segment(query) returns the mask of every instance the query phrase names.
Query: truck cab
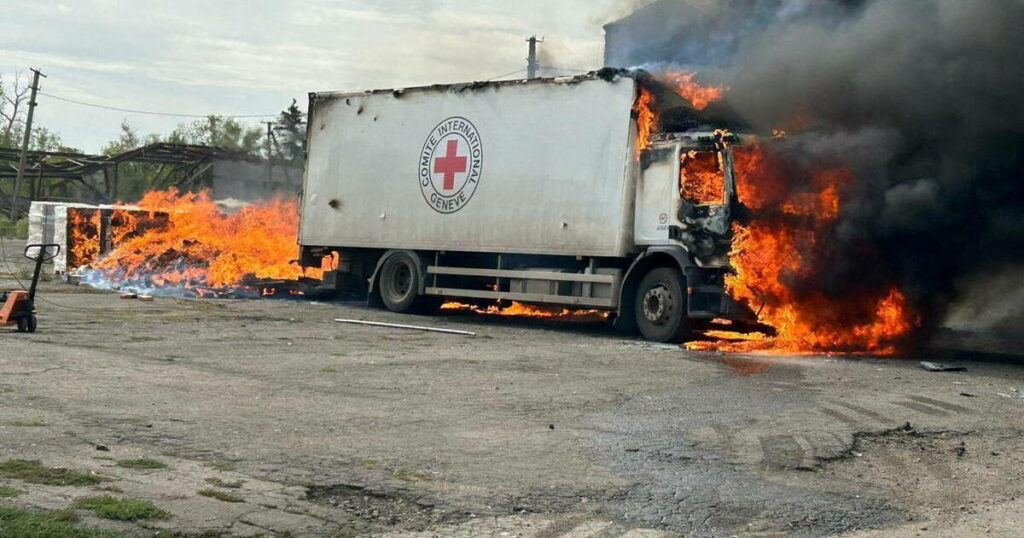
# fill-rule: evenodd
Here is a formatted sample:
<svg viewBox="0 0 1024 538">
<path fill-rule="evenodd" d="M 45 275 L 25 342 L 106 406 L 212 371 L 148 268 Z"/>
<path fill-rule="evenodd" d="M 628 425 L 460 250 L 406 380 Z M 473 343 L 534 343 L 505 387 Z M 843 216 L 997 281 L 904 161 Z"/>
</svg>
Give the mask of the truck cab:
<svg viewBox="0 0 1024 538">
<path fill-rule="evenodd" d="M 640 271 L 655 272 L 642 264 L 660 263 L 669 269 L 658 271 L 656 277 L 638 281 L 632 304 L 626 304 L 629 296 L 624 294 L 620 317 L 628 315 L 624 309 L 632 309 L 637 329 L 647 338 L 660 341 L 682 341 L 695 326 L 716 318 L 753 319 L 749 310 L 730 299 L 724 288 L 724 276 L 730 270 L 728 256 L 731 245 L 731 215 L 736 193 L 732 146 L 739 139 L 724 131 L 690 131 L 655 135 L 640 159 L 640 172 L 637 181 L 634 226 L 634 240 L 638 247 L 647 247 L 630 272 Z"/>
</svg>

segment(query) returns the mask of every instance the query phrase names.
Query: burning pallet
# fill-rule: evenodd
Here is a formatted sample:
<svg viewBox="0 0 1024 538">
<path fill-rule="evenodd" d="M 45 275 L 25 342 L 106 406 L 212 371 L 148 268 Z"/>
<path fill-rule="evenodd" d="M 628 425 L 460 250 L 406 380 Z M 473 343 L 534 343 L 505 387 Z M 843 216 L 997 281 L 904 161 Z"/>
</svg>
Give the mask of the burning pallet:
<svg viewBox="0 0 1024 538">
<path fill-rule="evenodd" d="M 297 203 L 280 199 L 249 204 L 233 211 L 214 202 L 207 193 L 180 193 L 172 191 L 149 193 L 136 205 L 93 206 L 81 204 L 33 203 L 30 221 L 30 235 L 35 242 L 54 242 L 62 245 L 65 254 L 54 262 L 54 273 L 100 288 L 152 295 L 235 298 L 307 296 L 323 274 L 319 271 L 305 271 L 296 263 Z"/>
</svg>

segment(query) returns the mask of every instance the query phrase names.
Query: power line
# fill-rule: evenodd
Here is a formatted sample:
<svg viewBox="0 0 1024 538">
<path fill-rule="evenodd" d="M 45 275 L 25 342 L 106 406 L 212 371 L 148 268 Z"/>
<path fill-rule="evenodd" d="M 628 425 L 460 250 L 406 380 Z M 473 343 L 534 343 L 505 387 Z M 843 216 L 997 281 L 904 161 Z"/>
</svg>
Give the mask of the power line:
<svg viewBox="0 0 1024 538">
<path fill-rule="evenodd" d="M 95 108 L 130 113 L 172 117 L 195 118 L 206 118 L 212 116 L 231 118 L 252 118 L 275 117 L 279 114 L 247 114 L 241 115 L 235 114 L 231 115 L 209 114 L 191 114 L 160 112 L 115 107 L 86 102 L 59 96 L 45 92 L 38 92 L 42 95 L 62 101 Z"/>
</svg>

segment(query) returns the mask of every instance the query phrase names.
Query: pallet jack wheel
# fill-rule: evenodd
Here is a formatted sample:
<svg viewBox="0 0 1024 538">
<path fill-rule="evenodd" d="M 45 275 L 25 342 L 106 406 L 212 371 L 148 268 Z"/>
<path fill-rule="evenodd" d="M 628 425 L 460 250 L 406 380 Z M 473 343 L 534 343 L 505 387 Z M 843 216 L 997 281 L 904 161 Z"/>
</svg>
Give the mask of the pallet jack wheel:
<svg viewBox="0 0 1024 538">
<path fill-rule="evenodd" d="M 37 317 L 33 314 L 23 317 L 19 318 L 17 322 L 17 331 L 24 333 L 35 333 L 37 326 Z"/>
</svg>

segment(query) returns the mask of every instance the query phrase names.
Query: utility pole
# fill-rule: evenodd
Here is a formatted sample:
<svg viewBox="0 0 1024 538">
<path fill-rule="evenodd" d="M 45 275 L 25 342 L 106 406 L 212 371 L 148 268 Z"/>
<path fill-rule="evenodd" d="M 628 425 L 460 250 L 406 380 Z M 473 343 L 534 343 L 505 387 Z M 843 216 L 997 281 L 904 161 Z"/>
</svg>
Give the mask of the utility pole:
<svg viewBox="0 0 1024 538">
<path fill-rule="evenodd" d="M 24 172 L 27 162 L 27 154 L 31 136 L 34 109 L 36 105 L 36 98 L 39 87 L 39 80 L 40 76 L 45 77 L 39 69 L 31 68 L 33 75 L 33 80 L 22 145 L 14 188 L 11 197 L 10 220 L 14 221 L 17 220 L 18 213 L 17 208 L 19 192 L 22 186 L 24 178 Z"/>
<path fill-rule="evenodd" d="M 537 44 L 544 42 L 543 38 L 538 40 L 537 36 L 532 36 L 526 40 L 529 44 L 529 54 L 527 60 L 528 61 L 527 72 L 529 79 L 537 78 L 537 72 L 540 66 L 537 57 Z"/>
</svg>

